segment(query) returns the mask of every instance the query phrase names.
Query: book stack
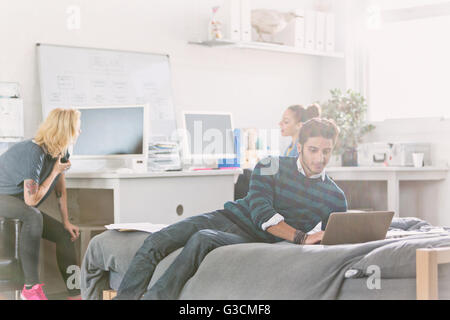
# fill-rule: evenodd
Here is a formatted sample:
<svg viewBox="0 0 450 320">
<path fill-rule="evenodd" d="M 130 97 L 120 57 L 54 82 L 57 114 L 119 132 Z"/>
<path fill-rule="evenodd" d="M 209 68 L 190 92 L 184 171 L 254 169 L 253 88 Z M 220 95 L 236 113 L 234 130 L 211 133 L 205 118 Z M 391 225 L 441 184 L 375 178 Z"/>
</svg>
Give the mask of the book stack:
<svg viewBox="0 0 450 320">
<path fill-rule="evenodd" d="M 182 170 L 179 146 L 177 142 L 170 142 L 167 141 L 163 142 L 154 142 L 149 144 L 148 149 L 148 163 L 147 165 L 148 171 L 157 171 Z"/>
</svg>

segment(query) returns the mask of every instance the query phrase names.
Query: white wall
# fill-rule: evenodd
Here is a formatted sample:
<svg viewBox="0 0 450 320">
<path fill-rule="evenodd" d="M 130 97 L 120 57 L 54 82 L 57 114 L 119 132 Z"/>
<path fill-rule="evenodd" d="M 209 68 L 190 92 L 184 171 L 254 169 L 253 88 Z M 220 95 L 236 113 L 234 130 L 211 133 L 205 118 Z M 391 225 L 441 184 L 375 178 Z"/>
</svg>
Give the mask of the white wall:
<svg viewBox="0 0 450 320">
<path fill-rule="evenodd" d="M 326 73 L 322 72 L 324 58 L 244 49 L 214 49 L 187 44 L 200 20 L 206 22 L 210 5 L 221 1 L 143 0 L 38 0 L 21 0 L 11 1 L 1 0 L 0 5 L 0 81 L 20 82 L 24 103 L 25 136 L 31 138 L 42 120 L 35 48 L 35 43 L 43 43 L 161 53 L 170 54 L 173 79 L 173 89 L 176 112 L 189 109 L 229 111 L 233 113 L 235 127 L 277 128 L 281 113 L 291 104 L 307 104 L 323 98 L 324 86 L 332 86 L 340 81 L 329 80 Z M 66 28 L 68 15 L 66 11 L 71 4 L 81 8 L 81 29 L 72 31 Z M 307 1 L 284 0 L 290 2 L 291 6 L 312 3 Z M 342 61 L 330 63 L 341 65 Z M 264 6 L 264 1 L 256 4 Z"/>
</svg>

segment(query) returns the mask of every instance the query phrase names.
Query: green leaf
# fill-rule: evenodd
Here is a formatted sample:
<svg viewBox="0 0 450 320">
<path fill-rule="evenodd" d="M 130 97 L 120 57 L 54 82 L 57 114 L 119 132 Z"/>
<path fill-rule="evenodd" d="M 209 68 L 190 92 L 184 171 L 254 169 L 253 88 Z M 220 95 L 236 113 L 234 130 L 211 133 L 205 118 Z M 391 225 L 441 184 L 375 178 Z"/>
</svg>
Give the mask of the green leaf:
<svg viewBox="0 0 450 320">
<path fill-rule="evenodd" d="M 325 118 L 333 119 L 341 130 L 338 138 L 338 142 L 334 151 L 335 154 L 342 154 L 345 149 L 356 147 L 358 143 L 362 141 L 362 137 L 371 131 L 375 129 L 375 126 L 366 122 L 367 105 L 366 100 L 361 94 L 350 89 L 346 90 L 344 94 L 338 87 L 330 90 L 331 98 L 327 101 L 320 104 L 322 108 L 322 116 Z"/>
</svg>

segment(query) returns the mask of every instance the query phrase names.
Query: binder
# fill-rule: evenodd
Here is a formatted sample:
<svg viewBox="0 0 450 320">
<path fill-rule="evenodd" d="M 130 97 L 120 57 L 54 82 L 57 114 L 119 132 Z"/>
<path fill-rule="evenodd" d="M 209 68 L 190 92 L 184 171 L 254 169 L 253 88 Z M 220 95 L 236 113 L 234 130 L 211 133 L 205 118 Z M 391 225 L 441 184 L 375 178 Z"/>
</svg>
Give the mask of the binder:
<svg viewBox="0 0 450 320">
<path fill-rule="evenodd" d="M 240 41 L 250 42 L 252 39 L 251 13 L 251 5 L 250 0 L 241 0 L 240 7 L 240 17 L 241 37 Z"/>
<path fill-rule="evenodd" d="M 235 128 L 233 132 L 234 140 L 234 146 L 235 158 L 229 159 L 219 159 L 218 162 L 218 168 L 234 168 L 241 167 L 242 161 L 243 150 L 242 147 L 242 129 Z"/>
<path fill-rule="evenodd" d="M 315 48 L 315 39 L 316 19 L 316 12 L 312 10 L 306 10 L 305 15 L 305 48 L 310 50 L 314 50 Z"/>
<path fill-rule="evenodd" d="M 240 0 L 225 0 L 222 5 L 219 9 L 216 16 L 218 21 L 222 23 L 224 38 L 228 40 L 237 41 L 241 40 L 241 36 L 240 5 Z"/>
<path fill-rule="evenodd" d="M 316 28 L 315 37 L 316 35 L 315 41 L 316 39 L 315 45 L 315 49 L 318 51 L 324 51 L 325 49 L 325 21 L 326 16 L 324 12 L 316 12 Z"/>
<path fill-rule="evenodd" d="M 304 48 L 305 46 L 305 14 L 304 10 L 296 10 L 295 12 L 297 16 L 295 19 L 295 42 L 294 46 L 298 48 Z"/>
<path fill-rule="evenodd" d="M 328 52 L 334 52 L 335 50 L 335 14 L 331 13 L 327 13 L 326 15 L 325 22 L 326 29 L 325 34 L 325 50 Z"/>
</svg>

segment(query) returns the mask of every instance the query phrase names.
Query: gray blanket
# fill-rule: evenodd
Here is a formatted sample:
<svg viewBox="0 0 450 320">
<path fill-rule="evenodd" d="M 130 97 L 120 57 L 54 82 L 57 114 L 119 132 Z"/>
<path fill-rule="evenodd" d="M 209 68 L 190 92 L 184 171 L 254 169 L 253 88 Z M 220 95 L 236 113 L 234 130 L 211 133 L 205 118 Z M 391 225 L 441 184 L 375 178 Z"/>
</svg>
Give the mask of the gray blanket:
<svg viewBox="0 0 450 320">
<path fill-rule="evenodd" d="M 382 240 L 358 244 L 329 246 L 319 245 L 310 245 L 300 246 L 285 242 L 273 244 L 257 243 L 238 244 L 217 248 L 208 254 L 193 277 L 187 282 L 180 295 L 181 299 L 337 299 L 346 277 L 366 277 L 372 275 L 371 266 L 379 267 L 381 279 L 415 278 L 415 250 L 419 248 L 450 246 L 450 234 L 447 229 L 443 234 L 409 236 L 404 238 Z M 129 232 L 107 231 L 92 239 L 82 263 L 81 278 L 82 299 L 101 299 L 103 290 L 110 288 L 117 289 L 124 274 L 135 253 L 149 234 L 142 232 Z M 432 226 L 426 222 L 416 218 L 394 218 L 390 229 L 426 231 Z M 179 249 L 168 256 L 159 263 L 151 280 L 149 287 L 160 277 L 180 251 Z M 442 274 L 450 276 L 450 267 L 438 270 Z"/>
</svg>

